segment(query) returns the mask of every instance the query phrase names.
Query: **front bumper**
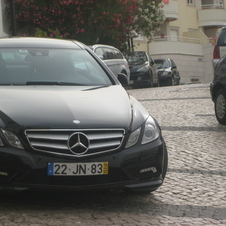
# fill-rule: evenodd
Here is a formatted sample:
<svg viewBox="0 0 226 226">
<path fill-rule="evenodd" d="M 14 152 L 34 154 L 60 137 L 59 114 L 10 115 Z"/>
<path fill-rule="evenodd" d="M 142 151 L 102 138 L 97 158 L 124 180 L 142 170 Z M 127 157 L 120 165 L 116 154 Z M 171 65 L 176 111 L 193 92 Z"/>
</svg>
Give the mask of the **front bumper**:
<svg viewBox="0 0 226 226">
<path fill-rule="evenodd" d="M 171 84 L 172 80 L 172 76 L 169 74 L 167 75 L 159 75 L 159 81 L 161 85 L 167 84 L 165 85 L 167 85 Z"/>
<path fill-rule="evenodd" d="M 141 71 L 143 72 L 131 72 L 130 75 L 130 85 L 146 85 L 150 84 L 150 75 L 148 71 L 147 72 Z"/>
<path fill-rule="evenodd" d="M 210 94 L 212 101 L 214 101 L 213 90 L 214 84 L 213 81 L 210 85 Z"/>
<path fill-rule="evenodd" d="M 122 150 L 121 151 L 96 157 L 76 158 L 57 157 L 46 154 L 34 152 L 24 151 L 8 147 L 0 148 L 0 189 L 20 190 L 27 189 L 68 189 L 77 190 L 103 188 L 129 188 L 135 190 L 155 189 L 162 185 L 163 181 L 162 177 L 163 167 L 163 158 L 164 154 L 167 150 L 163 138 L 161 137 L 155 141 L 145 145 L 136 145 L 130 148 Z M 109 175 L 76 176 L 47 176 L 47 166 L 49 162 L 64 163 L 98 162 L 108 162 L 109 168 Z"/>
</svg>

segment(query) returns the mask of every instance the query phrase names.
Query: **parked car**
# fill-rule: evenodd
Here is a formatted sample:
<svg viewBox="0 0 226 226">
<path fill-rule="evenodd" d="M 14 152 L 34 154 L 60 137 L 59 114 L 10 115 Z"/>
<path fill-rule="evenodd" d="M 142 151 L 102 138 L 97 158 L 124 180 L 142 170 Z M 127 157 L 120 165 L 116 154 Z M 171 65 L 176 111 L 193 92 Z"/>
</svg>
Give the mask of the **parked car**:
<svg viewBox="0 0 226 226">
<path fill-rule="evenodd" d="M 119 73 L 122 73 L 126 75 L 128 79 L 129 82 L 130 78 L 130 73 L 129 66 L 127 61 L 121 52 L 116 48 L 112 46 L 106 45 L 97 44 L 89 47 L 98 55 L 98 56 L 110 69 L 114 74 L 117 78 Z"/>
<path fill-rule="evenodd" d="M 175 63 L 172 59 L 166 58 L 164 59 L 156 59 L 154 60 L 156 65 L 157 65 L 158 71 L 159 81 L 160 85 L 179 85 L 180 83 L 180 76 L 179 72 Z"/>
<path fill-rule="evenodd" d="M 224 26 L 221 30 L 219 34 L 217 39 L 216 44 L 214 47 L 213 54 L 213 67 L 215 67 L 218 62 L 226 53 L 226 26 Z"/>
<path fill-rule="evenodd" d="M 215 114 L 217 119 L 220 124 L 225 125 L 226 125 L 226 55 L 224 55 L 224 57 L 220 59 L 220 60 L 215 67 L 214 72 L 214 77 L 213 81 L 210 85 L 210 91 L 212 99 L 214 103 Z"/>
<path fill-rule="evenodd" d="M 159 84 L 157 68 L 154 61 L 152 59 L 145 51 L 133 51 L 135 52 L 130 52 L 125 55 L 127 60 L 129 64 L 130 72 L 130 85 L 133 87 L 140 86 L 151 87 L 155 86 L 159 86 Z"/>
<path fill-rule="evenodd" d="M 83 189 L 114 188 L 124 189 L 126 191 L 153 191 L 161 186 L 166 175 L 168 159 L 167 148 L 158 123 L 136 99 L 127 93 L 121 85 L 129 85 L 125 74 L 119 74 L 117 79 L 112 72 L 89 48 L 77 41 L 40 38 L 9 38 L 0 40 L 0 165 L 0 190 L 51 189 L 72 189 L 79 190 Z M 14 52 L 26 49 L 28 55 L 20 61 L 6 61 L 1 57 L 1 52 Z"/>
</svg>

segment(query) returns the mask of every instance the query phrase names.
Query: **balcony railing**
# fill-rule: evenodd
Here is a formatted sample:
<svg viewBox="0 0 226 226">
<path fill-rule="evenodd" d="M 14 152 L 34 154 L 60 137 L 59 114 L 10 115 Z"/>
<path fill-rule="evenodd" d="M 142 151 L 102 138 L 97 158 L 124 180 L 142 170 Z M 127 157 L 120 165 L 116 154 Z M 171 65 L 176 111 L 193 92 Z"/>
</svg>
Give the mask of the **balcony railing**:
<svg viewBox="0 0 226 226">
<path fill-rule="evenodd" d="M 224 4 L 204 4 L 206 5 L 201 5 L 201 9 L 225 9 L 225 8 Z"/>
<path fill-rule="evenodd" d="M 201 27 L 216 27 L 220 28 L 221 27 L 225 24 L 226 18 L 226 14 L 225 5 L 223 4 L 203 4 L 205 5 L 201 5 L 198 11 L 198 26 Z"/>
<path fill-rule="evenodd" d="M 192 38 L 177 36 L 155 36 L 153 40 L 155 42 L 168 41 L 177 42 L 181 42 L 194 43 L 198 44 L 202 43 L 199 41 L 201 40 L 196 38 Z"/>
</svg>

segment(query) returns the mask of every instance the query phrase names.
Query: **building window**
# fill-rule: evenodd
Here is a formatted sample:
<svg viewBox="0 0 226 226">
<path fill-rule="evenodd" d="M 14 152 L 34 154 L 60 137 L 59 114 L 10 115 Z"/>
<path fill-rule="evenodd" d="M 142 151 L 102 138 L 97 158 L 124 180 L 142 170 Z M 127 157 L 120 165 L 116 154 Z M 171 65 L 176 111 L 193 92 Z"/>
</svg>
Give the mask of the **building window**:
<svg viewBox="0 0 226 226">
<path fill-rule="evenodd" d="M 190 5 L 194 5 L 194 1 L 196 0 L 187 0 L 187 4 Z"/>
<path fill-rule="evenodd" d="M 223 9 L 224 7 L 223 1 L 221 0 L 220 1 L 216 1 L 215 9 L 216 8 L 218 8 Z"/>
</svg>

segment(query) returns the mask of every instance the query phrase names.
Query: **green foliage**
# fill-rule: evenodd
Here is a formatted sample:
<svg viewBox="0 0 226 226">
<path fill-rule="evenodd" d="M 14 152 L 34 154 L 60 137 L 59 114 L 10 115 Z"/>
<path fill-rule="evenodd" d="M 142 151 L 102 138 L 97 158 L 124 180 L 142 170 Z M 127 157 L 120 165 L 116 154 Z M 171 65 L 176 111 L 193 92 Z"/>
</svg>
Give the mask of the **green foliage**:
<svg viewBox="0 0 226 226">
<path fill-rule="evenodd" d="M 162 0 L 154 0 L 156 1 L 150 0 L 137 0 L 137 6 L 135 14 L 134 23 L 134 30 L 139 31 L 151 41 L 155 32 L 159 30 L 160 25 L 164 22 L 165 18 L 164 12 L 162 9 L 163 5 Z"/>
<path fill-rule="evenodd" d="M 161 1 L 159 0 L 152 1 L 148 0 L 14 0 L 15 4 L 17 29 L 27 36 L 50 37 L 73 39 L 76 39 L 88 45 L 100 43 L 113 45 L 119 47 L 126 43 L 130 31 L 135 29 L 137 32 L 141 32 L 149 38 L 152 36 L 153 31 L 157 30 L 160 25 L 164 20 L 163 13 L 161 9 Z M 10 15 L 9 6 L 5 12 Z M 5 0 L 8 5 L 11 0 Z"/>
<path fill-rule="evenodd" d="M 60 34 L 58 29 L 54 30 L 49 29 L 46 31 L 41 30 L 40 28 L 36 28 L 35 31 L 35 32 L 34 36 L 37 37 L 52 37 L 60 39 L 64 38 L 60 35 Z"/>
</svg>

